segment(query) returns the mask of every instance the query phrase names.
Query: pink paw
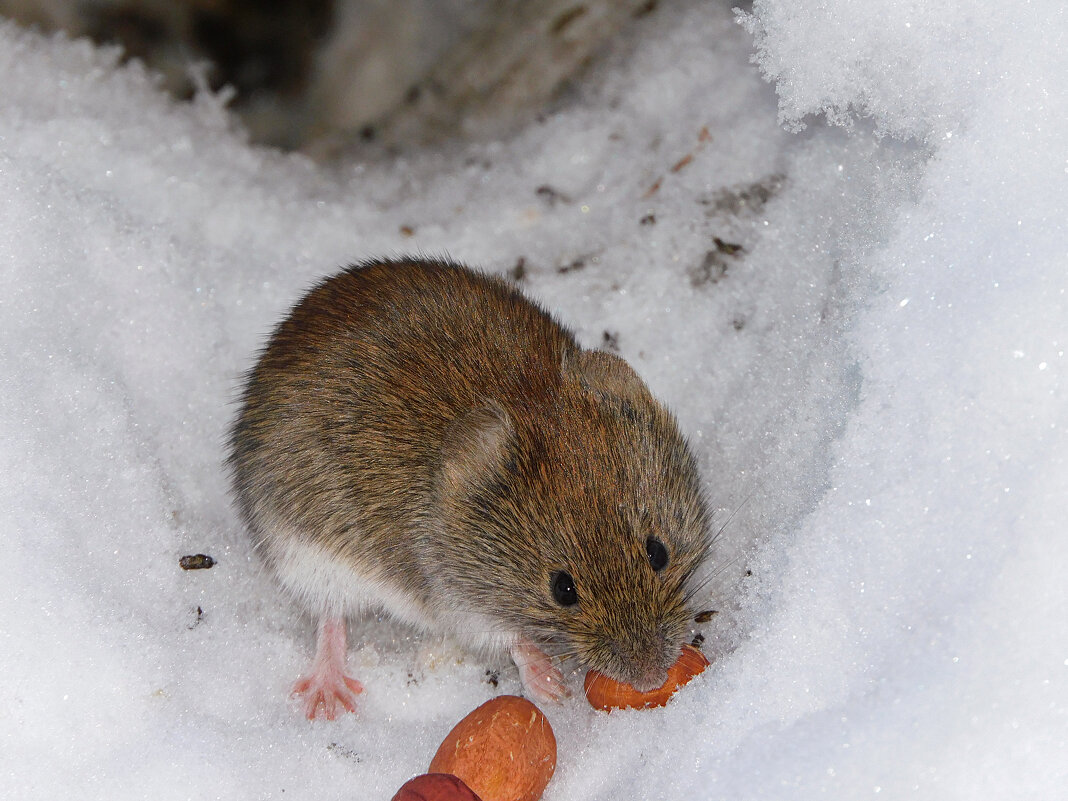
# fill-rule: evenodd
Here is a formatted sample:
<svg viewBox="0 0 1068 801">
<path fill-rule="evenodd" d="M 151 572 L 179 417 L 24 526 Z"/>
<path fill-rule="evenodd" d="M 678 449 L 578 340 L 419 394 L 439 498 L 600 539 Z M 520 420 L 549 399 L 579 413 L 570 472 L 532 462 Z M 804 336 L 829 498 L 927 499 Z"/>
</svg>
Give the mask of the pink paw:
<svg viewBox="0 0 1068 801">
<path fill-rule="evenodd" d="M 324 717 L 333 721 L 340 713 L 338 707 L 349 712 L 355 712 L 354 695 L 363 691 L 362 683 L 344 674 L 347 644 L 344 619 L 335 617 L 322 617 L 319 627 L 317 650 L 311 673 L 296 681 L 291 694 L 303 696 L 304 713 L 309 720 L 316 719 L 321 708 Z"/>
<path fill-rule="evenodd" d="M 511 655 L 519 670 L 521 680 L 528 695 L 535 701 L 541 703 L 559 703 L 571 694 L 565 683 L 562 672 L 552 664 L 551 658 L 529 640 L 521 639 L 511 648 Z"/>
<path fill-rule="evenodd" d="M 339 706 L 345 711 L 355 713 L 355 702 L 354 695 L 362 692 L 363 685 L 356 679 L 338 673 L 325 675 L 315 674 L 301 678 L 293 686 L 292 695 L 303 695 L 303 705 L 305 716 L 310 720 L 316 719 L 320 711 L 327 720 L 334 720 L 340 713 Z"/>
</svg>

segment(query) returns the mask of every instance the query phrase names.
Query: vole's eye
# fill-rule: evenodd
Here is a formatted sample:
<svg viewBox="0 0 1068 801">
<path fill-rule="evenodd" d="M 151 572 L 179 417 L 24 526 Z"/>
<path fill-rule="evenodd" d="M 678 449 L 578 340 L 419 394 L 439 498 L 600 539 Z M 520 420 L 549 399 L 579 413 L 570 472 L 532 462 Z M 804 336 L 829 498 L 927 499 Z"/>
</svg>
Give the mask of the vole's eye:
<svg viewBox="0 0 1068 801">
<path fill-rule="evenodd" d="M 551 577 L 551 588 L 553 596 L 556 602 L 563 606 L 570 606 L 576 604 L 578 600 L 577 590 L 575 586 L 575 582 L 570 574 L 564 571 L 555 571 Z"/>
<path fill-rule="evenodd" d="M 664 544 L 659 540 L 650 536 L 646 541 L 646 549 L 650 563 L 654 571 L 660 571 L 668 564 L 669 558 L 667 550 Z"/>
</svg>

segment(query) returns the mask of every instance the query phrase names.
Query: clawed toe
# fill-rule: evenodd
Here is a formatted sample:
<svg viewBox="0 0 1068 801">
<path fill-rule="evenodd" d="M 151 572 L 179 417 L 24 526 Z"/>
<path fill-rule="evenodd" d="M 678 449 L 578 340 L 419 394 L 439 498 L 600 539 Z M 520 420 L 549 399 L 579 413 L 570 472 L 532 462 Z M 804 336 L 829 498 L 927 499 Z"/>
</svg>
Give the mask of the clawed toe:
<svg viewBox="0 0 1068 801">
<path fill-rule="evenodd" d="M 346 644 L 344 622 L 341 618 L 324 618 L 320 624 L 318 647 L 311 674 L 300 679 L 293 685 L 292 696 L 302 696 L 305 715 L 310 721 L 321 715 L 329 720 L 334 720 L 341 711 L 355 712 L 355 695 L 363 691 L 362 683 L 344 674 Z"/>
<path fill-rule="evenodd" d="M 355 695 L 363 691 L 362 683 L 345 675 L 329 676 L 314 675 L 305 677 L 296 682 L 292 692 L 292 696 L 302 696 L 305 716 L 310 720 L 317 718 L 320 714 L 328 720 L 335 720 L 342 710 L 355 713 Z"/>
<path fill-rule="evenodd" d="M 563 674 L 552 662 L 550 657 L 528 640 L 520 640 L 512 648 L 512 656 L 519 670 L 521 680 L 527 693 L 533 700 L 544 703 L 560 703 L 571 694 L 565 682 Z"/>
<path fill-rule="evenodd" d="M 538 701 L 550 703 L 560 703 L 572 694 L 564 681 L 563 674 L 554 667 L 549 670 L 533 678 L 528 682 L 524 682 L 527 691 Z"/>
</svg>

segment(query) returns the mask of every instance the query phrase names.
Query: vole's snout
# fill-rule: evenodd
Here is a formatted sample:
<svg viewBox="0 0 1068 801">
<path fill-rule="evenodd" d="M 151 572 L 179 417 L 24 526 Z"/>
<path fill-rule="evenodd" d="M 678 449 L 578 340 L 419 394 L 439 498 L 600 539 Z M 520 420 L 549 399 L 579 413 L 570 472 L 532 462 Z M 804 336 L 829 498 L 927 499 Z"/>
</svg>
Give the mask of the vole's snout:
<svg viewBox="0 0 1068 801">
<path fill-rule="evenodd" d="M 593 665 L 613 678 L 631 685 L 641 693 L 658 688 L 666 682 L 668 669 L 679 656 L 679 647 L 664 637 L 656 637 L 653 641 L 642 644 L 634 642 L 623 643 L 615 642 L 609 646 L 609 663 L 602 666 Z"/>
<path fill-rule="evenodd" d="M 667 680 L 667 670 L 663 669 L 652 669 L 643 676 L 630 683 L 634 688 L 640 692 L 647 692 L 661 687 Z"/>
</svg>

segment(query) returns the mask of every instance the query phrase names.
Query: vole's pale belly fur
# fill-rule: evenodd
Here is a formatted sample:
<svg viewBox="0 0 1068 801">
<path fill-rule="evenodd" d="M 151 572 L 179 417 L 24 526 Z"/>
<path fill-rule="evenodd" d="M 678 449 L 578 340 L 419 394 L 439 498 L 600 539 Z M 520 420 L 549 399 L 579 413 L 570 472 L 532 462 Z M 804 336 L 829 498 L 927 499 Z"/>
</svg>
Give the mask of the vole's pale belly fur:
<svg viewBox="0 0 1068 801">
<path fill-rule="evenodd" d="M 446 631 L 467 648 L 488 653 L 507 651 L 516 641 L 516 634 L 501 628 L 500 621 L 468 611 L 450 609 L 439 602 L 436 606 L 383 575 L 377 575 L 356 560 L 332 553 L 322 546 L 297 533 L 275 537 L 263 544 L 264 555 L 282 586 L 305 608 L 346 617 L 357 617 L 371 611 L 382 610 L 403 623 L 436 634 Z"/>
</svg>

